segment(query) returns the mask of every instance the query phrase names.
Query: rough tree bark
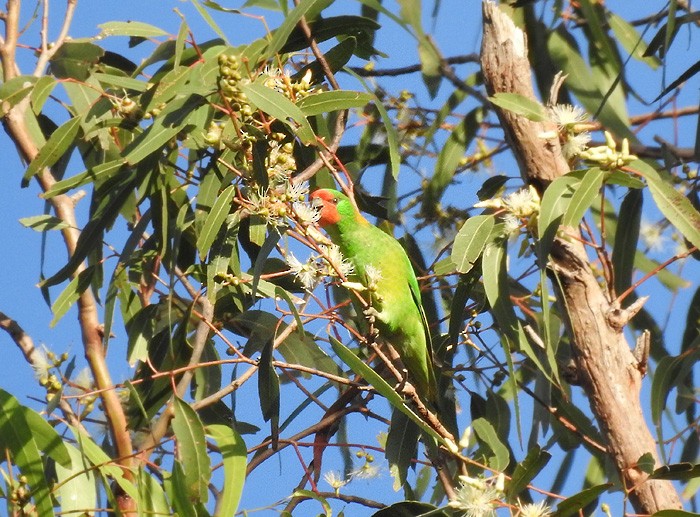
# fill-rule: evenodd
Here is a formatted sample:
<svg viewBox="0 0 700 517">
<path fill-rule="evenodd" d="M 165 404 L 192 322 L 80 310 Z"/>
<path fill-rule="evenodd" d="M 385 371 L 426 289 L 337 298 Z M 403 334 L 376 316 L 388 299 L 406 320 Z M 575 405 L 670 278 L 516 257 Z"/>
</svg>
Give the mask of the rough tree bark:
<svg viewBox="0 0 700 517">
<path fill-rule="evenodd" d="M 592 270 L 578 230 L 573 228 L 564 228 L 571 239 L 556 238 L 547 264 L 562 307 L 580 382 L 607 443 L 608 452 L 616 465 L 636 512 L 640 514 L 651 514 L 662 509 L 681 508 L 680 500 L 674 487 L 669 481 L 651 480 L 637 465 L 638 458 L 650 452 L 658 465 L 657 445 L 645 422 L 639 396 L 643 375 L 623 333 L 623 328 L 632 315 L 618 307 L 600 285 Z M 483 2 L 483 32 L 481 64 L 488 93 L 511 92 L 536 100 L 532 84 L 526 36 L 494 3 Z M 496 107 L 496 111 L 504 129 L 505 135 L 517 159 L 522 177 L 543 192 L 550 182 L 570 170 L 561 154 L 558 141 L 543 139 L 540 135 L 556 128 L 550 123 L 538 123 Z"/>
</svg>

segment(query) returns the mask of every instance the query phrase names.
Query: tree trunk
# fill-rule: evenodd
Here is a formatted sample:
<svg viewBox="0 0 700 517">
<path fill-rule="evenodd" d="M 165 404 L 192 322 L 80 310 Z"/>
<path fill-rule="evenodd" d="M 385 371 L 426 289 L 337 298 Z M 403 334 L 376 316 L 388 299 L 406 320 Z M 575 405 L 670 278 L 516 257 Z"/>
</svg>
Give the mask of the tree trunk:
<svg viewBox="0 0 700 517">
<path fill-rule="evenodd" d="M 659 466 L 656 444 L 645 422 L 639 398 L 643 374 L 623 334 L 623 328 L 631 316 L 628 312 L 617 307 L 602 288 L 592 270 L 578 229 L 564 228 L 570 239 L 556 238 L 549 257 L 540 257 L 541 264 L 546 264 L 555 280 L 553 284 L 562 308 L 581 385 L 587 396 L 602 433 L 606 437 L 608 453 L 615 463 L 637 514 L 651 514 L 662 509 L 682 507 L 677 493 L 670 481 L 652 480 L 636 465 L 641 456 L 649 452 Z M 512 92 L 536 100 L 533 90 L 526 35 L 492 2 L 483 2 L 483 34 L 481 62 L 488 95 L 502 92 Z M 495 107 L 507 140 L 512 148 L 525 181 L 537 187 L 541 194 L 550 182 L 569 171 L 568 163 L 562 157 L 557 139 L 545 139 L 541 135 L 556 129 L 552 123 L 538 123 Z"/>
</svg>

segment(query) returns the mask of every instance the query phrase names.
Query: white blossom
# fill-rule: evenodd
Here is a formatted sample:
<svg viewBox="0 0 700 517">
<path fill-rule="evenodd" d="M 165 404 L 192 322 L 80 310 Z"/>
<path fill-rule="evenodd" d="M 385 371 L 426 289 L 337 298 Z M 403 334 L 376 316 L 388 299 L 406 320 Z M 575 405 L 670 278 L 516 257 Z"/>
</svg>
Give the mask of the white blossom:
<svg viewBox="0 0 700 517">
<path fill-rule="evenodd" d="M 538 502 L 540 503 L 534 504 L 536 503 L 527 504 L 523 505 L 522 503 L 518 502 L 517 508 L 519 513 L 518 512 L 518 517 L 547 517 L 551 515 L 551 508 L 543 501 Z"/>
<path fill-rule="evenodd" d="M 32 363 L 31 364 L 37 379 L 41 379 L 47 377 L 51 368 L 53 367 L 53 362 L 48 359 L 48 350 L 44 345 L 40 348 L 35 348 L 31 358 Z"/>
<path fill-rule="evenodd" d="M 522 223 L 519 218 L 512 214 L 508 214 L 503 218 L 504 228 L 504 232 L 508 235 L 515 235 L 519 234 Z"/>
<path fill-rule="evenodd" d="M 561 146 L 563 156 L 568 160 L 570 160 L 578 156 L 587 149 L 587 146 L 591 139 L 590 133 L 585 132 L 575 134 L 571 134 L 566 136 Z"/>
<path fill-rule="evenodd" d="M 668 241 L 667 237 L 663 234 L 663 230 L 660 224 L 656 223 L 650 223 L 647 221 L 642 221 L 640 225 L 640 236 L 642 240 L 649 249 L 653 251 L 662 251 L 667 248 Z"/>
<path fill-rule="evenodd" d="M 581 107 L 568 104 L 557 104 L 548 107 L 548 112 L 552 121 L 562 130 L 566 130 L 577 124 L 586 121 L 588 117 L 585 111 Z"/>
<path fill-rule="evenodd" d="M 517 217 L 522 218 L 527 218 L 534 214 L 539 213 L 540 205 L 540 201 L 538 193 L 532 185 L 529 185 L 528 188 L 521 189 L 509 195 L 503 199 L 504 204 L 508 211 Z"/>
<path fill-rule="evenodd" d="M 286 189 L 285 193 L 288 199 L 293 202 L 298 201 L 303 201 L 309 192 L 309 184 L 306 182 L 302 182 L 300 183 L 288 183 Z"/>
<path fill-rule="evenodd" d="M 369 479 L 374 478 L 379 476 L 380 472 L 380 468 L 367 462 L 363 466 L 356 470 L 351 473 L 351 478 L 365 479 Z"/>
<path fill-rule="evenodd" d="M 288 252 L 285 259 L 291 270 L 306 289 L 311 290 L 314 288 L 320 273 L 314 261 L 308 261 L 303 263 L 296 258 L 292 252 Z"/>
<path fill-rule="evenodd" d="M 377 283 L 383 278 L 381 271 L 377 268 L 371 264 L 368 264 L 365 268 L 365 274 L 367 278 L 368 286 L 369 288 L 376 287 Z"/>
<path fill-rule="evenodd" d="M 299 222 L 303 224 L 311 224 L 317 222 L 320 218 L 320 210 L 316 208 L 305 202 L 299 201 L 294 202 L 292 206 L 295 213 Z"/>
<path fill-rule="evenodd" d="M 495 516 L 495 502 L 501 497 L 501 492 L 494 486 L 481 479 L 470 478 L 466 476 L 460 476 L 461 486 L 455 491 L 455 498 L 448 503 L 449 507 L 463 512 L 461 515 L 465 517 L 490 517 Z"/>
<path fill-rule="evenodd" d="M 323 257 L 326 261 L 328 265 L 327 272 L 326 274 L 330 276 L 337 276 L 338 272 L 339 272 L 346 277 L 350 275 L 354 272 L 354 266 L 351 261 L 344 257 L 339 247 L 333 243 L 329 245 L 320 245 L 319 247 L 322 253 Z"/>
<path fill-rule="evenodd" d="M 337 494 L 342 487 L 348 484 L 349 479 L 345 479 L 341 478 L 339 473 L 335 471 L 330 471 L 325 473 L 323 477 L 326 482 L 330 485 Z"/>
</svg>

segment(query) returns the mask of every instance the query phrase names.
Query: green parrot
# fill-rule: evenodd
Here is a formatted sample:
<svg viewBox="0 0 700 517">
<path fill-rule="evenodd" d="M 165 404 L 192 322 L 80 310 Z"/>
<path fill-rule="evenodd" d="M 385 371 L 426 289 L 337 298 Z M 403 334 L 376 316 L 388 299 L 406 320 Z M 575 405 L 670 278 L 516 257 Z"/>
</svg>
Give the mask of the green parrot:
<svg viewBox="0 0 700 517">
<path fill-rule="evenodd" d="M 408 372 L 408 377 L 422 399 L 434 404 L 437 399 L 437 388 L 432 359 L 430 335 L 421 302 L 420 289 L 409 258 L 398 241 L 372 224 L 359 213 L 347 196 L 337 190 L 321 189 L 313 192 L 310 197 L 314 205 L 320 208 L 319 225 L 325 229 L 334 244 L 338 245 L 344 257 L 352 262 L 354 270 L 347 280 L 361 284 L 367 289 L 361 294 L 370 293 L 372 311 L 379 334 L 379 338 L 389 343 L 395 348 Z"/>
</svg>

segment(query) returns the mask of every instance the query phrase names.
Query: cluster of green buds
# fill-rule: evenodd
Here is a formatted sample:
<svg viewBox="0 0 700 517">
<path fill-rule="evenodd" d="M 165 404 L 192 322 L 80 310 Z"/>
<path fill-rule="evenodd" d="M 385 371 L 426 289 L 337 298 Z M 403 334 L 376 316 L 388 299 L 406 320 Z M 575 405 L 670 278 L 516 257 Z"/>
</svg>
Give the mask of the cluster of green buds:
<svg viewBox="0 0 700 517">
<path fill-rule="evenodd" d="M 47 402 L 51 402 L 57 396 L 59 396 L 63 386 L 62 382 L 56 374 L 49 372 L 53 368 L 59 369 L 68 359 L 68 354 L 64 353 L 58 356 L 53 352 L 48 350 L 43 353 L 40 352 L 34 365 L 38 379 L 40 385 L 46 389 L 46 398 Z"/>
<path fill-rule="evenodd" d="M 159 103 L 144 114 L 143 118 L 146 119 L 154 118 L 158 116 L 166 106 L 166 103 Z"/>
<path fill-rule="evenodd" d="M 308 193 L 308 184 L 304 183 L 294 184 L 287 181 L 280 185 L 265 189 L 250 189 L 248 196 L 248 205 L 246 210 L 249 214 L 261 216 L 270 224 L 274 226 L 283 226 L 286 222 L 286 218 L 293 218 L 304 224 L 307 218 L 312 222 L 317 221 L 316 212 L 303 201 Z"/>
<path fill-rule="evenodd" d="M 309 68 L 300 81 L 293 80 L 288 72 L 276 67 L 266 67 L 262 72 L 264 79 L 263 84 L 269 88 L 273 89 L 281 93 L 291 100 L 294 101 L 307 96 L 313 92 L 313 87 L 311 83 L 312 73 Z"/>
<path fill-rule="evenodd" d="M 284 139 L 285 135 L 280 133 L 273 133 L 271 136 L 273 142 L 267 155 L 267 172 L 271 182 L 279 184 L 287 182 L 297 167 L 293 152 L 293 144 L 289 142 L 282 144 L 273 140 L 278 140 L 280 136 Z"/>
<path fill-rule="evenodd" d="M 110 97 L 110 101 L 117 114 L 128 120 L 137 121 L 143 117 L 143 112 L 138 103 L 125 94 L 123 97 L 114 96 Z"/>
<path fill-rule="evenodd" d="M 251 120 L 253 115 L 253 110 L 248 101 L 247 97 L 240 89 L 240 84 L 244 79 L 241 71 L 239 57 L 223 53 L 218 57 L 219 71 L 219 84 L 222 95 L 230 105 L 233 111 L 240 114 L 243 121 Z"/>
<path fill-rule="evenodd" d="M 17 479 L 17 483 L 13 485 L 13 488 L 9 498 L 12 505 L 22 509 L 21 515 L 28 516 L 34 516 L 38 515 L 35 508 L 27 504 L 30 502 L 32 494 L 31 489 L 28 482 L 28 478 L 24 475 L 20 475 Z"/>
<path fill-rule="evenodd" d="M 604 170 L 612 170 L 621 168 L 627 165 L 631 162 L 637 159 L 636 155 L 630 154 L 629 142 L 627 138 L 624 138 L 621 143 L 621 150 L 617 151 L 617 144 L 611 134 L 607 131 L 604 131 L 605 137 L 606 145 L 590 148 L 580 154 L 581 158 L 599 167 Z"/>
<path fill-rule="evenodd" d="M 203 139 L 206 144 L 218 150 L 222 149 L 223 142 L 222 141 L 223 128 L 223 124 L 213 121 L 209 125 L 207 131 L 204 135 Z"/>
</svg>

